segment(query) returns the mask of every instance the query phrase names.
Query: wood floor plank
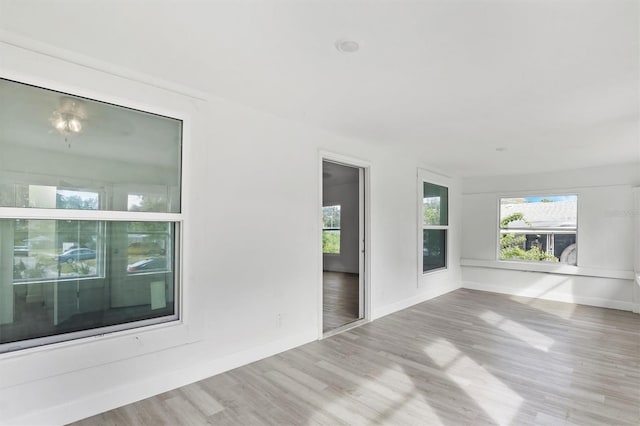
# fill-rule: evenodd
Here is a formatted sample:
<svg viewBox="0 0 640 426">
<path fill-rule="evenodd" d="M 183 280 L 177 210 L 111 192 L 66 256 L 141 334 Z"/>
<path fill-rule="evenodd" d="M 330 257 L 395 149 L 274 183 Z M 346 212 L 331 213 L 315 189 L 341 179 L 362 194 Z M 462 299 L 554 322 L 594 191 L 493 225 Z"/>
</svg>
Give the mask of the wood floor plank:
<svg viewBox="0 0 640 426">
<path fill-rule="evenodd" d="M 155 425 L 159 424 L 194 425 L 337 425 L 394 424 L 411 425 L 640 425 L 640 316 L 627 312 L 460 289 L 344 333 L 300 347 L 179 389 L 80 421 L 76 425 Z"/>
<path fill-rule="evenodd" d="M 210 416 L 220 411 L 224 410 L 224 407 L 220 404 L 198 383 L 194 383 L 180 389 L 186 399 L 187 399 L 206 417 Z"/>
<path fill-rule="evenodd" d="M 177 396 L 168 399 L 164 402 L 167 408 L 180 423 L 181 425 L 190 426 L 194 426 L 203 425 L 208 423 L 206 417 L 201 414 L 196 408 L 191 401 L 181 396 Z M 131 404 L 134 406 L 139 404 Z"/>
</svg>

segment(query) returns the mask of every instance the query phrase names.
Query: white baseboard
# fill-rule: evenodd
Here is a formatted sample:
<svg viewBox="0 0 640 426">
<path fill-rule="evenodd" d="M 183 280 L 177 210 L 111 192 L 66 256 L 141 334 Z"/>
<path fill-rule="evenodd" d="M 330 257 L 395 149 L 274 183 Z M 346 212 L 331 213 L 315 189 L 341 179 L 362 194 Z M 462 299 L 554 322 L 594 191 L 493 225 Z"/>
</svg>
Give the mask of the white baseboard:
<svg viewBox="0 0 640 426">
<path fill-rule="evenodd" d="M 602 298 L 592 297 L 578 296 L 566 293 L 556 292 L 546 292 L 541 296 L 539 289 L 534 288 L 520 289 L 511 291 L 503 286 L 467 281 L 463 281 L 462 288 L 506 294 L 517 296 L 529 297 L 562 302 L 579 304 L 607 308 L 629 311 L 634 311 L 633 303 Z"/>
<path fill-rule="evenodd" d="M 436 291 L 427 291 L 410 298 L 405 299 L 382 307 L 375 310 L 372 314 L 371 320 L 374 320 L 407 308 L 450 292 L 460 288 L 459 286 L 455 286 L 451 287 L 440 288 Z"/>
<path fill-rule="evenodd" d="M 309 331 L 268 343 L 262 346 L 232 354 L 208 362 L 190 366 L 164 374 L 157 375 L 149 379 L 127 384 L 119 388 L 110 389 L 106 392 L 90 395 L 85 398 L 13 419 L 0 419 L 0 424 L 7 425 L 15 425 L 66 424 L 159 394 L 233 369 L 308 343 L 317 340 L 317 330 Z"/>
</svg>

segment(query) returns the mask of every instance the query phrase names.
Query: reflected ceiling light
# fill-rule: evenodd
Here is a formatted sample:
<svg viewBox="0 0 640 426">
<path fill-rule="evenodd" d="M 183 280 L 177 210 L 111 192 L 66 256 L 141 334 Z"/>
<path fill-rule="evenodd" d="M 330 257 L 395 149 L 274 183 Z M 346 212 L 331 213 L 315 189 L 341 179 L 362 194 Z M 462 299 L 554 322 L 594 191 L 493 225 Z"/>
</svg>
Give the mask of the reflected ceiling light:
<svg viewBox="0 0 640 426">
<path fill-rule="evenodd" d="M 75 117 L 71 115 L 54 112 L 54 117 L 52 118 L 52 122 L 56 130 L 63 134 L 67 135 L 73 133 L 79 133 L 82 129 L 82 124 L 79 118 Z"/>
<path fill-rule="evenodd" d="M 67 137 L 81 132 L 83 128 L 83 123 L 86 117 L 83 106 L 80 100 L 67 97 L 63 97 L 60 101 L 60 107 L 51 114 L 50 122 L 56 131 L 65 136 L 65 141 L 67 141 Z"/>
<path fill-rule="evenodd" d="M 356 41 L 350 40 L 338 40 L 335 45 L 338 51 L 339 51 L 343 53 L 354 53 L 358 51 L 360 46 L 359 45 Z"/>
</svg>

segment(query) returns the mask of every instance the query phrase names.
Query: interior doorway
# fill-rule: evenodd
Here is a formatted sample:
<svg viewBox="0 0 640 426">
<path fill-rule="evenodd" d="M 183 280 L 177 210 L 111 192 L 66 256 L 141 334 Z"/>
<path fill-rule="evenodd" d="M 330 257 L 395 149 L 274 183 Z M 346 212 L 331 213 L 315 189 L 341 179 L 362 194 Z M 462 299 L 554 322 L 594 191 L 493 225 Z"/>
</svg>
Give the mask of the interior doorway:
<svg viewBox="0 0 640 426">
<path fill-rule="evenodd" d="M 365 318 L 365 270 L 364 251 L 365 233 L 364 219 L 365 193 L 365 168 L 336 162 L 324 159 L 322 163 L 323 176 L 322 181 L 322 250 L 323 254 L 322 271 L 322 330 L 324 334 L 334 332 L 350 326 L 354 323 Z"/>
</svg>

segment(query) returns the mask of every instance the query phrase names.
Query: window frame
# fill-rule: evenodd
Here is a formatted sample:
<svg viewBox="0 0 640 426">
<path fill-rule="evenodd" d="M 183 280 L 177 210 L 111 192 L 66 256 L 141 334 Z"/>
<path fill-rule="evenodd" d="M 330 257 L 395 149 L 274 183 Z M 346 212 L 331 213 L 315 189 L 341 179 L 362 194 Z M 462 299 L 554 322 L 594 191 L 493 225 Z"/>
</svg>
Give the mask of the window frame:
<svg viewBox="0 0 640 426">
<path fill-rule="evenodd" d="M 123 332 L 156 325 L 172 323 L 181 323 L 183 319 L 182 299 L 183 283 L 181 271 L 182 259 L 182 233 L 184 226 L 183 213 L 166 213 L 130 212 L 87 210 L 26 208 L 0 207 L 0 219 L 20 219 L 67 220 L 83 220 L 113 222 L 166 222 L 175 224 L 174 241 L 172 248 L 173 257 L 173 280 L 174 314 L 151 319 L 141 320 L 94 328 L 2 344 L 0 344 L 0 355 L 16 351 L 55 344 L 64 344 L 76 339 L 91 338 L 117 332 Z M 70 281 L 84 281 L 104 279 L 96 276 L 75 278 Z M 42 280 L 37 283 L 55 283 L 59 280 Z M 124 275 L 143 275 L 141 274 L 129 274 L 124 270 Z M 20 282 L 12 285 L 28 284 Z"/>
<path fill-rule="evenodd" d="M 329 204 L 331 205 L 322 206 L 322 210 L 323 210 L 322 214 L 323 220 L 322 235 L 324 236 L 325 231 L 339 231 L 339 243 L 338 252 L 336 253 L 324 252 L 324 244 L 322 254 L 330 256 L 340 256 L 342 252 L 341 240 L 342 232 L 341 234 L 342 214 L 342 204 Z M 340 216 L 340 227 L 324 227 L 324 209 L 330 207 L 338 207 Z"/>
<path fill-rule="evenodd" d="M 138 104 L 101 92 L 65 88 L 58 83 L 47 80 L 34 80 L 4 73 L 0 78 L 8 81 L 58 93 L 172 119 L 181 122 L 180 145 L 179 183 L 176 188 L 178 196 L 177 200 L 178 212 L 147 212 L 116 210 L 100 210 L 105 205 L 103 199 L 107 200 L 117 192 L 115 184 L 111 194 L 102 189 L 94 189 L 83 185 L 82 188 L 92 192 L 99 192 L 99 210 L 90 210 L 24 207 L 0 207 L 0 219 L 19 220 L 93 221 L 102 222 L 102 228 L 109 222 L 165 222 L 174 226 L 173 241 L 171 248 L 172 264 L 173 286 L 173 314 L 160 317 L 116 324 L 7 343 L 0 344 L 0 360 L 5 358 L 41 350 L 48 350 L 57 346 L 66 347 L 73 345 L 80 338 L 88 342 L 118 332 L 123 336 L 143 330 L 154 332 L 159 327 L 180 325 L 180 331 L 185 324 L 184 303 L 184 280 L 182 275 L 185 220 L 185 195 L 184 191 L 186 176 L 184 172 L 185 154 L 185 145 L 190 136 L 189 116 L 181 112 L 144 104 Z M 176 336 L 175 343 L 168 343 L 163 340 L 156 345 L 160 348 L 176 346 L 181 341 L 195 341 L 197 333 L 189 333 Z M 55 176 L 35 172 L 29 174 L 38 179 L 30 184 L 50 186 L 57 186 L 47 182 Z M 61 281 L 84 281 L 105 279 L 102 275 L 71 278 L 67 280 L 39 280 L 38 283 L 55 283 Z M 101 245 L 105 245 L 108 238 L 103 228 Z M 0 175 L 14 176 L 15 172 L 0 171 Z M 133 183 L 130 191 L 135 192 L 140 185 Z M 20 285 L 29 283 L 12 281 L 12 285 Z M 107 273 L 107 267 L 103 265 L 103 275 Z M 154 271 L 151 273 L 165 273 L 168 271 Z M 93 183 L 92 179 L 86 179 L 87 184 Z M 131 275 L 125 269 L 124 276 Z M 68 188 L 57 187 L 58 191 Z M 101 247 L 103 253 L 108 249 Z"/>
<path fill-rule="evenodd" d="M 577 191 L 568 191 L 570 192 L 556 193 L 524 192 L 501 194 L 497 194 L 496 199 L 496 224 L 495 259 L 497 262 L 518 265 L 516 264 L 539 265 L 561 265 L 567 267 L 575 268 L 579 266 L 579 234 L 580 198 L 581 194 Z M 501 200 L 507 198 L 540 198 L 561 197 L 563 196 L 576 196 L 576 224 L 575 229 L 576 261 L 575 265 L 561 262 L 547 262 L 540 260 L 512 259 L 501 259 L 501 247 L 500 243 L 501 233 Z M 528 230 L 525 228 L 514 228 L 515 233 L 524 233 L 518 231 L 523 231 Z M 555 228 L 548 228 L 550 234 Z M 537 227 L 536 230 L 544 230 Z"/>
<path fill-rule="evenodd" d="M 417 253 L 418 278 L 433 274 L 449 271 L 451 230 L 450 226 L 451 220 L 451 189 L 452 185 L 449 179 L 441 175 L 418 169 L 417 178 L 417 184 L 418 242 L 418 251 Z M 447 189 L 447 225 L 424 225 L 424 183 L 443 187 Z M 444 266 L 424 271 L 424 260 L 423 253 L 424 239 L 423 230 L 445 230 Z"/>
</svg>

